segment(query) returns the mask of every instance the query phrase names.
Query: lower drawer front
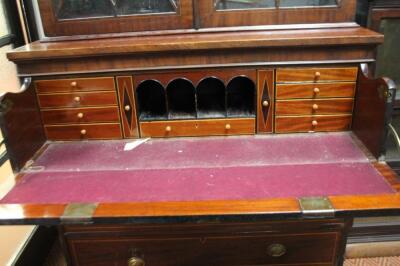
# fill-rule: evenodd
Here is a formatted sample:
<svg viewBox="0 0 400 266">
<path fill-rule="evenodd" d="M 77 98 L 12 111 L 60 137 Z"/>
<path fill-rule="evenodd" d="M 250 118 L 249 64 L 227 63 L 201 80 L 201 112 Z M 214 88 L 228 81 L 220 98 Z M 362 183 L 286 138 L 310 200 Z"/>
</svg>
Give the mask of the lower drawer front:
<svg viewBox="0 0 400 266">
<path fill-rule="evenodd" d="M 122 138 L 121 128 L 119 123 L 111 123 L 107 124 L 91 124 L 69 125 L 49 125 L 45 126 L 45 130 L 48 140 L 73 140 L 96 139 L 118 139 Z"/>
<path fill-rule="evenodd" d="M 278 133 L 301 132 L 324 131 L 344 131 L 349 130 L 351 125 L 352 119 L 352 115 L 345 115 L 335 116 L 337 115 L 323 116 L 324 115 L 318 116 L 296 116 L 276 117 L 275 122 L 275 132 Z"/>
<path fill-rule="evenodd" d="M 140 122 L 141 135 L 143 137 L 167 137 L 190 136 L 224 135 L 255 134 L 255 118 L 244 118 L 242 119 L 231 119 L 209 120 L 195 120 L 173 121 Z"/>
<path fill-rule="evenodd" d="M 58 109 L 42 110 L 42 118 L 44 124 L 51 124 L 74 123 L 88 123 L 111 122 L 119 122 L 119 116 L 118 107 L 116 106 L 114 107 L 103 107 L 85 108 L 63 109 Z"/>
<path fill-rule="evenodd" d="M 268 235 L 226 236 L 195 238 L 169 238 L 136 239 L 119 237 L 114 239 L 101 238 L 81 239 L 74 239 L 69 242 L 76 265 L 128 265 L 130 259 L 139 258 L 143 260 L 146 266 L 189 265 L 216 265 L 220 266 L 245 265 L 286 265 L 290 264 L 301 265 L 315 264 L 320 265 L 333 265 L 336 253 L 338 233 L 334 232 L 325 233 L 278 235 L 274 236 Z"/>
</svg>

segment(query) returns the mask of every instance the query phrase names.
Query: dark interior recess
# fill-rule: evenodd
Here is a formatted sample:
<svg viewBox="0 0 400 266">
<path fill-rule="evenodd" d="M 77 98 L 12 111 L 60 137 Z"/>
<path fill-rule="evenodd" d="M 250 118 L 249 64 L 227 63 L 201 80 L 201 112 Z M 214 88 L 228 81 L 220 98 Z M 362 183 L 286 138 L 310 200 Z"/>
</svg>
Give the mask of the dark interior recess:
<svg viewBox="0 0 400 266">
<path fill-rule="evenodd" d="M 137 101 L 139 120 L 143 121 L 150 120 L 163 120 L 167 119 L 167 109 L 166 102 L 165 91 L 162 85 L 158 81 L 152 80 L 146 80 L 141 83 L 137 88 L 136 92 L 138 100 Z"/>
<path fill-rule="evenodd" d="M 225 86 L 223 82 L 217 78 L 213 77 L 203 79 L 198 85 L 197 88 L 197 104 L 198 118 L 221 118 L 226 117 L 226 107 Z"/>
<path fill-rule="evenodd" d="M 190 80 L 179 78 L 172 81 L 168 84 L 167 89 L 168 108 L 169 110 L 168 115 L 170 119 L 189 119 L 196 118 L 196 104 L 195 89 L 193 85 Z"/>
<path fill-rule="evenodd" d="M 255 117 L 255 85 L 253 81 L 247 77 L 241 76 L 232 79 L 227 86 L 227 113 L 228 117 Z"/>
</svg>

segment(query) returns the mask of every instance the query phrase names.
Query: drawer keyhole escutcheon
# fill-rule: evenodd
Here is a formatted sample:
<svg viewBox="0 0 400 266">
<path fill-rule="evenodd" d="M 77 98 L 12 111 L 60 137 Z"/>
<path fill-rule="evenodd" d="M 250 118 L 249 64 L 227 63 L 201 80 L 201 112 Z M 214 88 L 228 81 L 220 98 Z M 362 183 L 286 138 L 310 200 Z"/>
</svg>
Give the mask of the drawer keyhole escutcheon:
<svg viewBox="0 0 400 266">
<path fill-rule="evenodd" d="M 86 135 L 87 131 L 84 129 L 83 129 L 80 131 L 81 135 Z"/>
<path fill-rule="evenodd" d="M 312 109 L 314 110 L 318 110 L 319 107 L 318 104 L 313 104 Z"/>
<path fill-rule="evenodd" d="M 268 107 L 269 106 L 269 102 L 265 100 L 265 101 L 262 102 L 263 107 Z"/>
<path fill-rule="evenodd" d="M 267 251 L 268 255 L 272 257 L 281 257 L 286 254 L 287 250 L 285 246 L 281 244 L 275 243 L 277 244 L 272 244 L 268 246 Z"/>
<path fill-rule="evenodd" d="M 165 129 L 166 132 L 171 132 L 172 130 L 171 126 L 167 126 Z"/>
<path fill-rule="evenodd" d="M 312 121 L 312 126 L 314 126 L 314 127 L 318 125 L 318 122 L 315 120 Z"/>
<path fill-rule="evenodd" d="M 145 266 L 145 261 L 142 259 L 137 257 L 133 257 L 129 259 L 128 262 L 128 266 Z"/>
<path fill-rule="evenodd" d="M 77 96 L 74 98 L 75 103 L 76 101 L 78 104 L 81 100 L 81 97 Z"/>
<path fill-rule="evenodd" d="M 78 113 L 77 116 L 79 118 L 83 118 L 84 116 L 84 114 L 82 113 Z"/>
</svg>

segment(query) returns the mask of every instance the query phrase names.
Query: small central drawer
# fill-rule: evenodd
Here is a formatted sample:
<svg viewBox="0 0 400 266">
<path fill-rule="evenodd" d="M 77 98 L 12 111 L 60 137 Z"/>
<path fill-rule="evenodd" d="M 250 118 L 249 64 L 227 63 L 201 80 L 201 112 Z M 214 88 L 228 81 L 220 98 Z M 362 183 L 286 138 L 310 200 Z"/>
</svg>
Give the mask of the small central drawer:
<svg viewBox="0 0 400 266">
<path fill-rule="evenodd" d="M 118 139 L 122 138 L 121 128 L 119 123 L 105 123 L 103 124 L 86 124 L 64 125 L 47 125 L 44 127 L 48 139 L 53 140 L 74 140 L 97 139 Z"/>
<path fill-rule="evenodd" d="M 52 124 L 75 123 L 88 123 L 111 122 L 119 122 L 119 114 L 117 105 L 110 107 L 93 107 L 85 108 L 63 109 L 48 109 L 42 110 L 42 118 L 44 124 Z"/>
<path fill-rule="evenodd" d="M 167 137 L 190 136 L 224 135 L 255 134 L 255 118 L 239 118 L 237 119 L 220 119 L 198 120 L 172 121 L 165 121 L 143 122 L 140 123 L 141 137 Z"/>
<path fill-rule="evenodd" d="M 82 92 L 70 93 L 48 94 L 39 94 L 38 97 L 39 104 L 41 108 L 54 108 L 73 107 L 96 106 L 117 105 L 117 96 L 115 91 L 109 91 L 105 92 Z"/>
<path fill-rule="evenodd" d="M 41 94 L 42 93 L 68 92 L 85 91 L 115 91 L 114 77 L 98 77 L 94 78 L 86 78 L 68 79 L 46 80 L 35 81 L 37 93 Z"/>
<path fill-rule="evenodd" d="M 330 98 L 328 97 L 337 98 L 353 98 L 355 93 L 355 83 L 351 82 L 342 82 L 338 83 L 330 83 L 308 84 L 276 84 L 276 99 L 282 99 L 305 98 Z"/>
<path fill-rule="evenodd" d="M 300 115 L 323 114 L 348 114 L 352 113 L 353 107 L 353 99 L 306 99 L 302 100 L 278 100 L 276 103 L 276 115 Z"/>
<path fill-rule="evenodd" d="M 354 82 L 357 78 L 357 71 L 359 70 L 355 67 L 346 67 L 342 68 L 281 68 L 276 71 L 276 83 L 295 82 L 306 82 L 339 81 L 350 81 Z"/>
</svg>

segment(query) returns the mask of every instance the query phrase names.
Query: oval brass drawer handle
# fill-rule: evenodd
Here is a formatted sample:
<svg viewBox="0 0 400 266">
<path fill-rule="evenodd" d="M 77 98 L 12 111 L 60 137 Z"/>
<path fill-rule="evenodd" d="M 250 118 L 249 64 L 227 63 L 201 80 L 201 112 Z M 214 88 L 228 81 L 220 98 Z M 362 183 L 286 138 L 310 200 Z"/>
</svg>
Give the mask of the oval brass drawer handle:
<svg viewBox="0 0 400 266">
<path fill-rule="evenodd" d="M 280 257 L 286 254 L 287 250 L 285 246 L 281 244 L 275 243 L 277 244 L 272 244 L 268 246 L 267 251 L 268 255 L 272 257 Z"/>
<path fill-rule="evenodd" d="M 128 266 L 145 266 L 145 261 L 142 259 L 137 257 L 133 257 L 129 259 L 128 262 Z"/>
</svg>

